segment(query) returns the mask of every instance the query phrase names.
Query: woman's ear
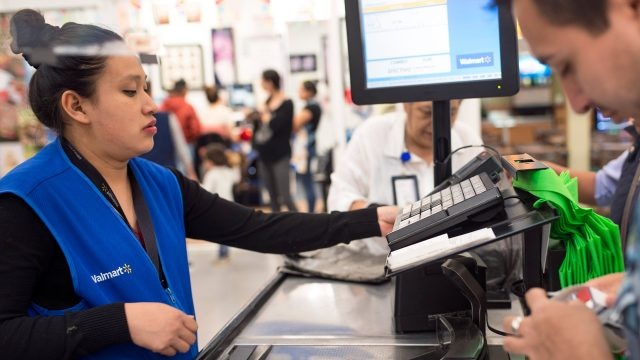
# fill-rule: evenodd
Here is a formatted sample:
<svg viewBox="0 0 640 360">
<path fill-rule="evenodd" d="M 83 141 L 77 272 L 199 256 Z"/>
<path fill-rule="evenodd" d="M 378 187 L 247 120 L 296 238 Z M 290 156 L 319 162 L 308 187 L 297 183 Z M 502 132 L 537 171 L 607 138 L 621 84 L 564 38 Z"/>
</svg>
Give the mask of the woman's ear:
<svg viewBox="0 0 640 360">
<path fill-rule="evenodd" d="M 83 124 L 88 124 L 90 121 L 83 107 L 86 105 L 86 100 L 74 91 L 70 90 L 63 91 L 61 98 L 61 107 L 71 120 L 76 121 Z"/>
</svg>

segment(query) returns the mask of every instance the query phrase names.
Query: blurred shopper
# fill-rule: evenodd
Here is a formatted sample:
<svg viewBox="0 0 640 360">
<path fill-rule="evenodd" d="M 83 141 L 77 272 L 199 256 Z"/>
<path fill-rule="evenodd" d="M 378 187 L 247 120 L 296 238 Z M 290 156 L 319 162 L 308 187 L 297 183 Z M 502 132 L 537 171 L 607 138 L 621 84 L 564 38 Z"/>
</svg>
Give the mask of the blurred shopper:
<svg viewBox="0 0 640 360">
<path fill-rule="evenodd" d="M 294 111 L 293 102 L 286 98 L 281 88 L 281 77 L 275 70 L 269 69 L 262 72 L 262 87 L 269 94 L 266 102 L 260 111 L 259 119 L 254 122 L 255 127 L 253 141 L 253 145 L 259 156 L 258 161 L 258 170 L 260 177 L 270 196 L 270 203 L 272 211 L 277 212 L 281 210 L 281 205 L 286 205 L 289 211 L 298 211 L 290 192 L 290 172 L 291 150 L 290 140 L 292 133 Z"/>
<path fill-rule="evenodd" d="M 218 134 L 223 138 L 230 141 L 234 141 L 233 136 L 233 129 L 235 124 L 233 112 L 231 108 L 227 106 L 224 100 L 220 95 L 219 89 L 215 86 L 205 87 L 204 90 L 206 97 L 209 103 L 206 108 L 200 113 L 201 134 L 215 133 Z"/>
<path fill-rule="evenodd" d="M 175 114 L 181 126 L 185 138 L 188 144 L 192 146 L 200 135 L 201 131 L 200 121 L 192 105 L 186 101 L 187 89 L 187 84 L 185 80 L 181 79 L 175 82 L 172 90 L 170 90 L 169 95 L 164 101 L 161 106 L 162 111 L 168 111 Z"/>
<path fill-rule="evenodd" d="M 202 180 L 204 175 L 202 171 L 202 163 L 206 148 L 210 144 L 223 144 L 227 149 L 231 148 L 236 136 L 233 135 L 234 121 L 232 110 L 226 105 L 220 94 L 219 89 L 215 86 L 203 88 L 209 104 L 200 114 L 201 134 L 194 143 L 194 159 L 193 159 L 195 170 L 199 179 Z"/>
<path fill-rule="evenodd" d="M 192 180 L 196 180 L 197 176 L 194 168 L 191 154 L 180 125 L 175 115 L 167 111 L 157 111 L 154 115 L 157 121 L 156 126 L 158 131 L 154 138 L 154 146 L 150 151 L 140 156 L 155 162 L 161 165 L 176 168 Z M 151 85 L 148 81 L 146 84 L 146 91 L 151 97 Z"/>
<path fill-rule="evenodd" d="M 232 167 L 228 159 L 227 150 L 223 144 L 208 144 L 205 149 L 202 167 L 204 174 L 204 178 L 201 185 L 206 190 L 213 194 L 217 194 L 222 198 L 234 202 L 233 190 L 233 186 L 241 179 L 238 167 Z M 220 245 L 219 250 L 219 259 L 224 259 L 228 257 L 228 247 L 224 245 Z"/>
<path fill-rule="evenodd" d="M 316 155 L 316 133 L 322 114 L 322 110 L 319 104 L 316 100 L 317 89 L 315 83 L 311 81 L 304 81 L 299 88 L 299 97 L 306 102 L 304 109 L 297 113 L 294 118 L 293 131 L 302 138 L 306 138 L 305 151 L 304 158 L 300 166 L 296 168 L 297 175 L 303 185 L 308 205 L 308 212 L 315 212 L 316 195 L 313 175 L 314 175 L 313 166 Z"/>
</svg>

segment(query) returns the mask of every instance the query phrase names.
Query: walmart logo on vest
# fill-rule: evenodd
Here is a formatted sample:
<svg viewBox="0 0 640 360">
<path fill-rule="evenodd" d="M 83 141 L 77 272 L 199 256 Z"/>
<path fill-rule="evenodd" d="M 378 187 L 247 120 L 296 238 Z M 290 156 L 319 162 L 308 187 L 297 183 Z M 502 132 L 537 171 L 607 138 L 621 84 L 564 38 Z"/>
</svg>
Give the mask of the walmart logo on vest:
<svg viewBox="0 0 640 360">
<path fill-rule="evenodd" d="M 97 275 L 91 275 L 91 277 L 95 284 L 104 281 L 123 275 L 132 273 L 132 269 L 131 266 L 125 263 L 123 266 L 118 267 L 118 268 L 111 271 L 105 273 L 101 273 Z"/>
</svg>

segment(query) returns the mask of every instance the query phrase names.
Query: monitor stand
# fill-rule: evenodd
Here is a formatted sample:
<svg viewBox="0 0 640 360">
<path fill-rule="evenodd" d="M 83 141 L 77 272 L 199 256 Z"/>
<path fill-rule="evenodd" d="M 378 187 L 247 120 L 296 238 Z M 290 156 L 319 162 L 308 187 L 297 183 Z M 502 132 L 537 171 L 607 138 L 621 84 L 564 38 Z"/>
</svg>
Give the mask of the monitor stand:
<svg viewBox="0 0 640 360">
<path fill-rule="evenodd" d="M 426 267 L 399 274 L 395 279 L 394 320 L 395 332 L 400 333 L 433 330 L 434 320 L 430 315 L 449 313 L 459 313 L 472 309 L 467 299 L 442 272 L 439 263 L 435 265 L 435 271 L 431 271 Z M 433 143 L 434 185 L 437 186 L 451 176 L 452 172 L 451 159 L 448 159 L 451 149 L 451 119 L 450 100 L 433 101 L 432 125 Z M 444 298 L 433 303 L 429 300 L 436 291 Z M 484 271 L 480 272 L 472 271 L 477 276 L 479 281 L 484 281 Z M 472 264 L 467 265 L 472 269 L 477 267 L 474 260 Z"/>
<path fill-rule="evenodd" d="M 437 101 L 433 101 L 433 115 L 432 120 L 433 134 L 433 148 L 434 170 L 434 185 L 438 185 L 450 177 L 452 173 L 451 159 L 447 159 L 451 152 L 451 113 L 449 100 L 441 100 Z"/>
</svg>

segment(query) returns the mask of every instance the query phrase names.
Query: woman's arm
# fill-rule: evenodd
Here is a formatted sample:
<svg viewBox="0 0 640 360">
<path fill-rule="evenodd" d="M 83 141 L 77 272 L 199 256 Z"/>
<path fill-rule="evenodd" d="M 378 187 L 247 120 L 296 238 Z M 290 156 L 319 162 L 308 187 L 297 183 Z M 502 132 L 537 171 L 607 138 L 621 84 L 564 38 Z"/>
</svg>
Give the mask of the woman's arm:
<svg viewBox="0 0 640 360">
<path fill-rule="evenodd" d="M 378 222 L 378 210 L 373 208 L 350 212 L 336 212 L 328 214 L 282 213 L 266 214 L 223 199 L 202 189 L 197 183 L 189 180 L 179 173 L 174 171 L 182 188 L 184 203 L 187 237 L 212 241 L 222 244 L 267 253 L 287 253 L 307 251 L 331 246 L 357 239 L 381 235 L 381 226 Z"/>
<path fill-rule="evenodd" d="M 309 109 L 306 108 L 302 110 L 294 117 L 293 128 L 293 132 L 295 133 L 299 131 L 303 126 L 312 120 L 313 116 L 313 115 Z"/>
</svg>

